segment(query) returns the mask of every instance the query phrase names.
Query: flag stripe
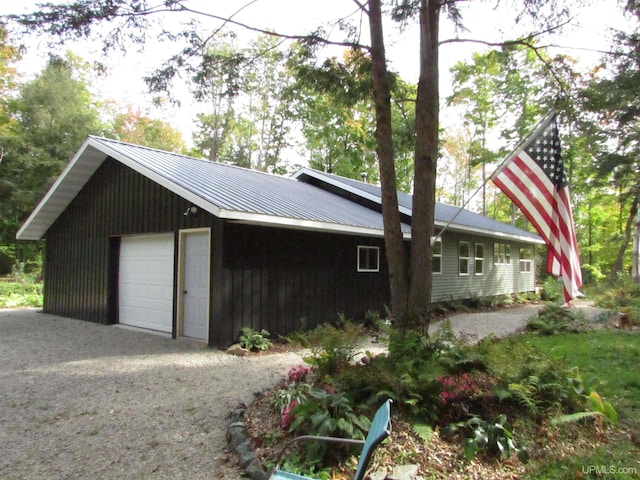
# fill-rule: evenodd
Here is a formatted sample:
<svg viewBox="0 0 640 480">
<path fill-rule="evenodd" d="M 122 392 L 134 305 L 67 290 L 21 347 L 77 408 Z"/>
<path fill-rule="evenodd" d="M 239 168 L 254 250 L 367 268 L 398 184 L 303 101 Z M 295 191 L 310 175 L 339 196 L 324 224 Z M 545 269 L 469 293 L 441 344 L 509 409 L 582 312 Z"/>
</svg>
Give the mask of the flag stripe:
<svg viewBox="0 0 640 480">
<path fill-rule="evenodd" d="M 546 242 L 548 247 L 548 258 L 547 269 L 551 273 L 562 277 L 564 293 L 566 302 L 577 295 L 582 284 L 580 264 L 577 248 L 577 243 L 571 210 L 569 187 L 567 183 L 561 156 L 555 116 L 547 116 L 525 142 L 491 177 L 495 184 L 516 204 Z"/>
</svg>

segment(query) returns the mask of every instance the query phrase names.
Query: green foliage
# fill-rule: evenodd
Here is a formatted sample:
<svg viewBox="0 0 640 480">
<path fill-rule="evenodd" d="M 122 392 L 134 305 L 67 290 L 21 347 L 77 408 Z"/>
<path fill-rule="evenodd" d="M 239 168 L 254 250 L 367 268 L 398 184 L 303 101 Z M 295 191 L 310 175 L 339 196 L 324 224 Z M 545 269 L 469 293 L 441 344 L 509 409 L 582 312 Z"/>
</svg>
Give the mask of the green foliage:
<svg viewBox="0 0 640 480">
<path fill-rule="evenodd" d="M 43 297 L 43 283 L 6 282 L 0 281 L 0 308 L 36 307 L 42 307 Z"/>
<path fill-rule="evenodd" d="M 551 335 L 560 333 L 568 330 L 572 328 L 576 328 L 579 323 L 577 316 L 572 311 L 557 304 L 552 303 L 548 303 L 540 310 L 536 316 L 528 321 L 527 328 L 530 331 L 539 333 L 543 335 Z"/>
<path fill-rule="evenodd" d="M 73 55 L 68 54 L 63 58 L 52 55 L 45 69 L 32 80 L 20 86 L 15 96 L 11 95 L 6 102 L 6 118 L 0 117 L 0 144 L 3 148 L 4 154 L 0 179 L 0 203 L 4 209 L 0 219 L 0 246 L 4 246 L 3 253 L 9 254 L 13 264 L 35 262 L 43 245 L 37 243 L 25 245 L 15 239 L 17 229 L 89 134 L 99 134 L 104 131 L 97 103 L 90 93 L 86 78 L 90 71 L 89 66 Z"/>
<path fill-rule="evenodd" d="M 384 324 L 382 319 L 377 311 L 367 310 L 364 316 L 364 324 L 363 322 L 364 327 L 372 331 L 376 332 L 380 330 Z"/>
<path fill-rule="evenodd" d="M 618 416 L 617 412 L 611 403 L 602 399 L 600 395 L 595 391 L 591 391 L 589 395 L 585 395 L 586 410 L 556 417 L 551 422 L 552 425 L 558 425 L 563 423 L 574 422 L 584 419 L 584 418 L 595 417 L 603 418 L 605 420 L 605 424 L 615 425 L 618 421 Z"/>
<path fill-rule="evenodd" d="M 286 377 L 283 378 L 278 388 L 276 389 L 270 406 L 276 412 L 282 415 L 286 409 L 305 400 L 312 385 L 306 382 L 312 371 L 311 369 L 303 366 L 297 366 L 290 369 Z M 283 427 L 286 422 L 283 417 Z"/>
<path fill-rule="evenodd" d="M 345 393 L 331 393 L 318 389 L 310 389 L 307 398 L 299 402 L 291 411 L 291 415 L 295 418 L 290 427 L 289 431 L 298 435 L 304 435 L 329 436 L 347 438 L 364 439 L 370 426 L 370 420 L 364 415 L 357 415 Z M 307 461 L 313 464 L 320 464 L 331 447 L 324 442 L 309 442 L 307 447 L 306 454 Z"/>
<path fill-rule="evenodd" d="M 505 415 L 501 414 L 493 421 L 486 420 L 474 415 L 469 420 L 452 424 L 443 430 L 443 435 L 450 435 L 462 428 L 471 430 L 471 435 L 463 440 L 465 458 L 470 461 L 474 459 L 478 453 L 483 451 L 494 457 L 499 457 L 510 458 L 511 454 L 516 454 L 518 459 L 525 463 L 529 461 L 529 455 L 525 448 L 517 446 L 508 423 Z"/>
<path fill-rule="evenodd" d="M 563 297 L 563 288 L 561 283 L 554 277 L 549 276 L 544 279 L 543 288 L 541 294 L 541 299 L 545 301 L 554 302 L 561 300 Z"/>
<path fill-rule="evenodd" d="M 340 328 L 327 323 L 321 325 L 308 334 L 309 342 L 313 346 L 311 356 L 305 358 L 305 362 L 315 367 L 316 371 L 320 378 L 330 375 L 334 375 L 345 367 L 352 361 L 358 350 L 361 336 L 360 326 L 352 322 L 345 322 L 343 326 Z"/>
<path fill-rule="evenodd" d="M 581 265 L 582 273 L 582 279 L 585 286 L 591 285 L 595 285 L 602 281 L 605 277 L 600 268 L 590 264 L 584 263 Z"/>
<path fill-rule="evenodd" d="M 242 327 L 239 342 L 240 346 L 251 351 L 262 351 L 267 350 L 273 346 L 272 341 L 268 338 L 271 334 L 266 330 L 262 330 L 258 332 L 249 327 Z"/>
</svg>

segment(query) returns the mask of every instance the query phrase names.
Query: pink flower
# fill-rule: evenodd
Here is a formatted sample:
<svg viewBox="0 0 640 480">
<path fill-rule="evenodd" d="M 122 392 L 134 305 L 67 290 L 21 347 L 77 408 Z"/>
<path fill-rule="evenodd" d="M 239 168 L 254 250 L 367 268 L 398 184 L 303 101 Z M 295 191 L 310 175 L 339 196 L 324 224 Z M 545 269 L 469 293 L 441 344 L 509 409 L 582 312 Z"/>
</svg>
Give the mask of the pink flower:
<svg viewBox="0 0 640 480">
<path fill-rule="evenodd" d="M 291 415 L 291 410 L 298 404 L 298 400 L 293 400 L 283 411 L 281 417 L 281 428 L 284 430 L 288 430 L 292 423 L 295 419 L 295 415 Z"/>
</svg>

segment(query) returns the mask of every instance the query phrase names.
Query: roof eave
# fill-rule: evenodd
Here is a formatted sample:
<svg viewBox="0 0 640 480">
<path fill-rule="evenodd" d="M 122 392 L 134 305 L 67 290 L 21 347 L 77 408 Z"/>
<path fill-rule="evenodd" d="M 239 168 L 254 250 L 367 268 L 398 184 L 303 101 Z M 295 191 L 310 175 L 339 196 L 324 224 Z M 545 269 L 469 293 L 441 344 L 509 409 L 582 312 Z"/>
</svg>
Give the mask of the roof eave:
<svg viewBox="0 0 640 480">
<path fill-rule="evenodd" d="M 331 233 L 337 233 L 360 236 L 378 237 L 383 239 L 384 235 L 383 229 L 354 225 L 338 224 L 336 223 L 277 216 L 229 210 L 220 210 L 219 217 L 232 222 L 247 224 L 273 227 L 277 226 L 297 230 L 317 231 Z M 403 233 L 405 239 L 410 239 L 410 235 L 407 231 Z"/>
</svg>

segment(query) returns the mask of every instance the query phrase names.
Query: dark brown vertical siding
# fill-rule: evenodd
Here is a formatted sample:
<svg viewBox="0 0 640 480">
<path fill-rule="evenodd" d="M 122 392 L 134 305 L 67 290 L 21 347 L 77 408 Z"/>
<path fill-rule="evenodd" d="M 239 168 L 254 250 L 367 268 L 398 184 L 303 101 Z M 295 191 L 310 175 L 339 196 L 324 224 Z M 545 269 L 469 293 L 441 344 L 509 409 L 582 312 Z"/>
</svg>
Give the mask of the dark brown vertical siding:
<svg viewBox="0 0 640 480">
<path fill-rule="evenodd" d="M 107 159 L 46 233 L 45 302 L 43 311 L 106 324 L 115 323 L 117 309 L 113 304 L 117 299 L 117 241 L 112 239 L 124 235 L 150 233 L 175 232 L 194 223 L 201 225 L 213 225 L 213 216 L 202 210 L 193 218 L 182 215 L 190 203 L 118 162 Z"/>
<path fill-rule="evenodd" d="M 189 202 L 116 161 L 108 158 L 46 233 L 45 312 L 108 324 L 117 322 L 117 300 L 119 239 L 123 235 L 174 232 L 187 228 L 212 227 L 211 265 L 210 346 L 226 346 L 236 341 L 241 327 L 249 326 L 257 330 L 264 328 L 272 333 L 284 335 L 302 327 L 312 328 L 324 322 L 334 322 L 339 311 L 353 319 L 360 319 L 368 308 L 380 309 L 389 299 L 386 265 L 382 239 L 370 239 L 358 237 L 226 223 L 200 209 L 196 215 L 184 216 Z M 356 273 L 356 257 L 358 244 L 381 246 L 382 271 L 378 273 Z"/>
<path fill-rule="evenodd" d="M 255 329 L 265 328 L 273 334 L 285 335 L 304 326 L 309 329 L 325 322 L 335 322 L 338 313 L 342 312 L 349 318 L 356 320 L 362 319 L 367 309 L 375 309 L 380 311 L 389 300 L 386 265 L 382 239 L 371 240 L 367 238 L 232 224 L 225 225 L 223 274 L 226 278 L 231 294 L 222 315 L 232 327 L 231 335 L 235 341 L 241 327 L 249 326 Z M 357 245 L 381 246 L 381 271 L 376 273 L 357 273 L 356 268 Z"/>
</svg>

